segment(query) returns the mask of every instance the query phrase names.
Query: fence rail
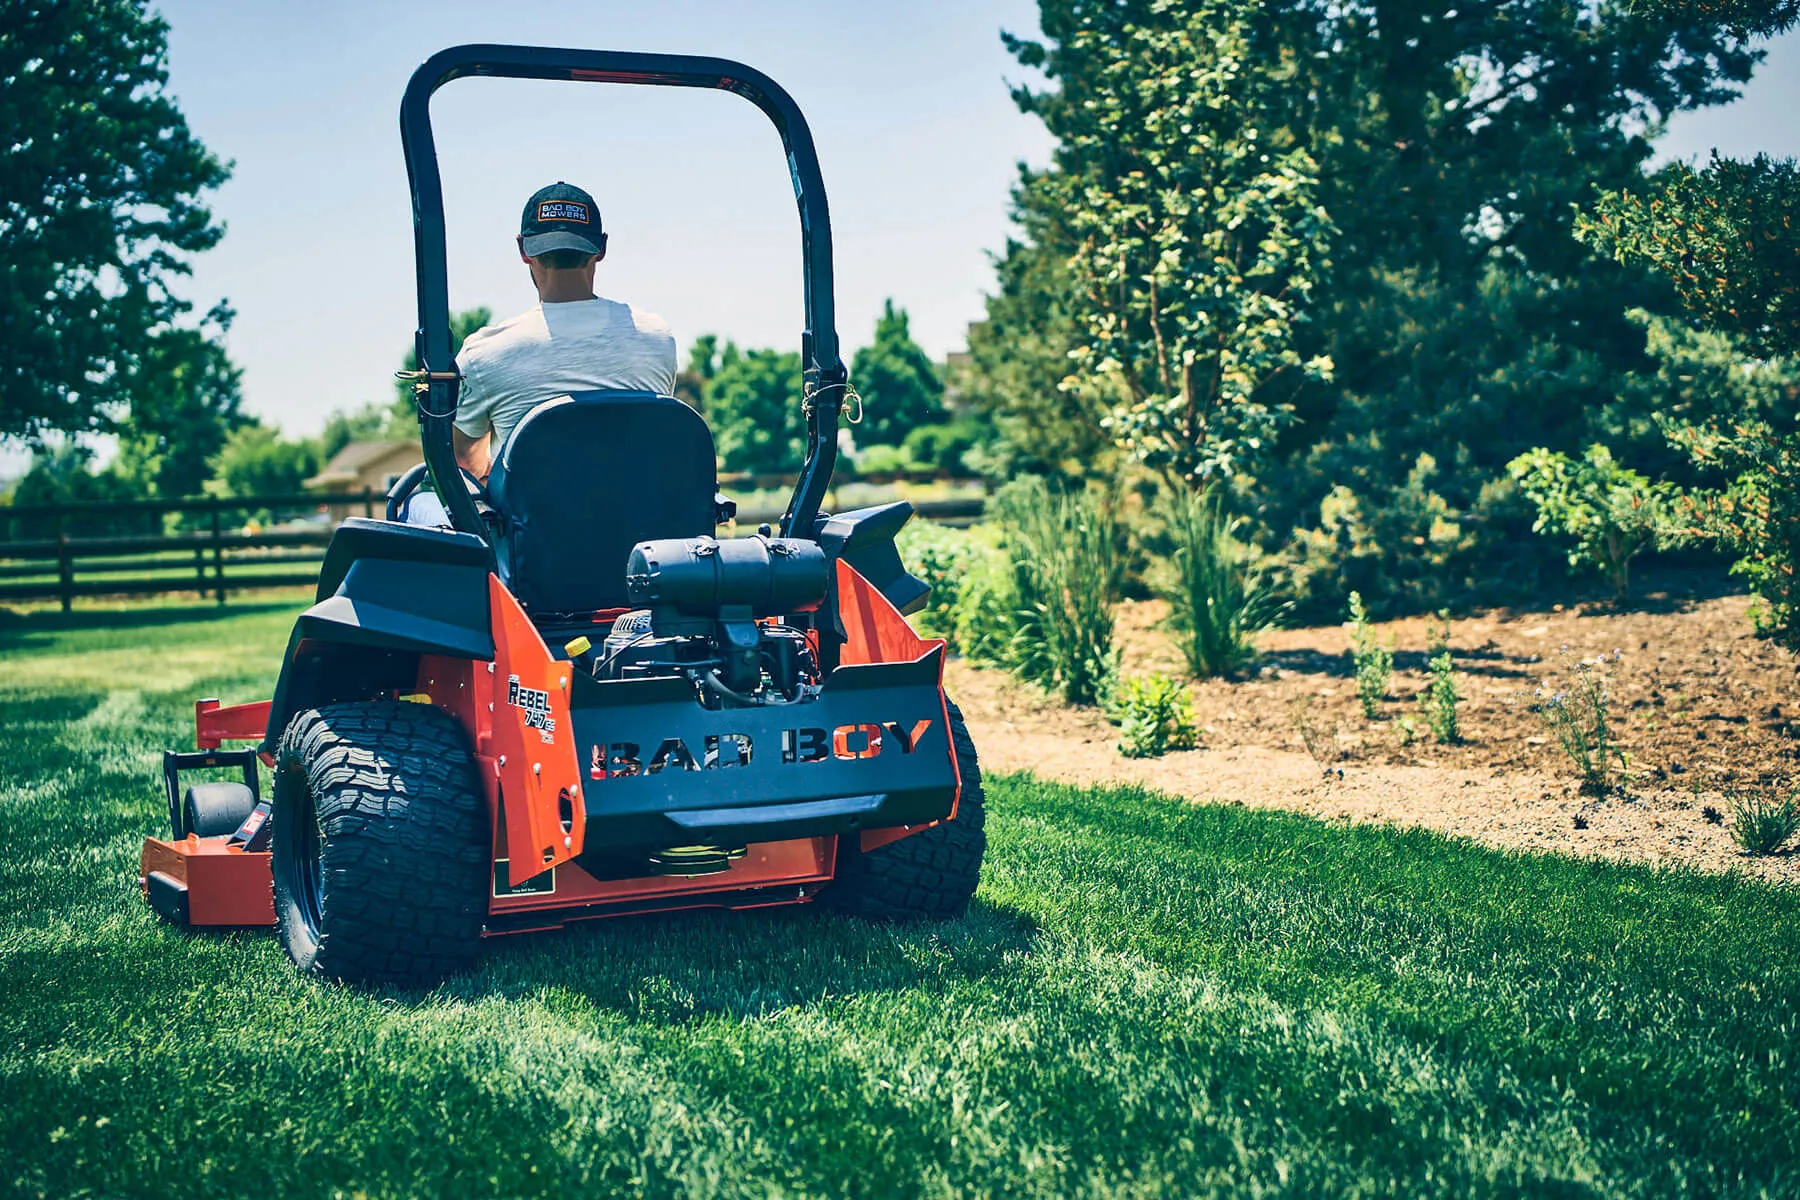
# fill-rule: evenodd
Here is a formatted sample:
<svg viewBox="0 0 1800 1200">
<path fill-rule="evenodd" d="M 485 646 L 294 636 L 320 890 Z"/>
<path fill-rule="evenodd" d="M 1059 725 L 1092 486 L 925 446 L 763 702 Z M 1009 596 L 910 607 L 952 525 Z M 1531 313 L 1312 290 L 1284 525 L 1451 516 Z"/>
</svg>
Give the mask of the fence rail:
<svg viewBox="0 0 1800 1200">
<path fill-rule="evenodd" d="M 386 501 L 382 492 L 369 490 L 356 492 L 34 505 L 0 509 L 0 601 L 57 599 L 66 613 L 77 598 L 195 592 L 224 604 L 229 592 L 257 588 L 313 585 L 334 527 L 345 515 L 379 515 Z M 844 484 L 947 483 L 968 485 L 976 493 L 953 498 L 914 500 L 914 508 L 922 519 L 955 525 L 978 521 L 985 507 L 985 486 L 936 474 L 848 480 Z M 779 520 L 780 504 L 763 505 L 745 502 L 737 518 L 739 529 Z M 781 485 L 781 478 L 722 477 L 724 486 Z"/>
</svg>

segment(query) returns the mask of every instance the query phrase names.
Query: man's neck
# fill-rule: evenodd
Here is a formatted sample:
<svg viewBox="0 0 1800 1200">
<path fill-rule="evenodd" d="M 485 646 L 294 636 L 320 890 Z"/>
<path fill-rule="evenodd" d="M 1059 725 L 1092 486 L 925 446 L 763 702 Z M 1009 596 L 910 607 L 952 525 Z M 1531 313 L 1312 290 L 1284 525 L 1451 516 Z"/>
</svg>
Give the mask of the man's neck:
<svg viewBox="0 0 1800 1200">
<path fill-rule="evenodd" d="M 597 299 L 592 286 L 578 280 L 563 284 L 559 281 L 554 281 L 539 289 L 540 301 L 544 303 L 561 303 L 576 302 Z"/>
</svg>

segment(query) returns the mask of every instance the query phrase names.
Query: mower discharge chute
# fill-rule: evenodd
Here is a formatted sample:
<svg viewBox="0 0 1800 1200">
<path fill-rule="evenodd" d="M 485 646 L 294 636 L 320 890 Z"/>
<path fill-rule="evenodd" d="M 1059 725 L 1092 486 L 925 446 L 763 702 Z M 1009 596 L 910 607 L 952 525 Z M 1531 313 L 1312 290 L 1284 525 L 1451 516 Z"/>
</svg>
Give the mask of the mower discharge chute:
<svg viewBox="0 0 1800 1200">
<path fill-rule="evenodd" d="M 426 466 L 397 482 L 384 520 L 347 519 L 327 547 L 314 605 L 296 620 L 272 701 L 231 707 L 196 705 L 197 753 L 166 755 L 164 773 L 174 837 L 146 839 L 140 875 L 147 900 L 168 919 L 196 926 L 273 925 L 303 971 L 357 981 L 429 984 L 472 963 L 483 935 L 556 927 L 571 919 L 694 907 L 746 908 L 820 900 L 869 917 L 955 916 L 974 894 L 985 842 L 978 765 L 960 715 L 941 689 L 944 644 L 916 636 L 903 615 L 923 602 L 925 587 L 904 571 L 892 539 L 912 511 L 904 502 L 832 516 L 818 512 L 836 459 L 836 424 L 847 386 L 834 328 L 829 215 L 809 131 L 793 100 L 768 78 L 735 62 L 697 57 L 468 45 L 438 53 L 413 75 L 400 114 L 414 206 L 419 312 L 419 409 Z M 786 148 L 801 214 L 806 320 L 802 348 L 809 451 L 779 530 L 718 538 L 735 507 L 717 493 L 713 439 L 699 415 L 674 398 L 638 392 L 584 392 L 537 407 L 508 436 L 485 488 L 469 486 L 455 465 L 450 434 L 459 381 L 451 351 L 442 198 L 427 106 L 437 87 L 467 74 L 718 88 L 749 98 L 774 121 Z M 429 476 L 455 529 L 426 529 L 399 522 L 400 506 Z M 184 770 L 240 767 L 245 782 L 179 785 Z M 258 794 L 256 759 L 274 767 L 272 796 Z M 231 739 L 258 741 L 254 750 L 220 750 Z"/>
</svg>

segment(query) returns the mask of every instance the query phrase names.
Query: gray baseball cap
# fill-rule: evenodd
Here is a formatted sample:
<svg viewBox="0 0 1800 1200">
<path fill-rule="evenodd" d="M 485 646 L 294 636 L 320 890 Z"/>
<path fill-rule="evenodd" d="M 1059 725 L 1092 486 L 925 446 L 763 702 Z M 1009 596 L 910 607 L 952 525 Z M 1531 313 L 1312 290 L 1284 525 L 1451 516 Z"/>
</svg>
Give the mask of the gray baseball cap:
<svg viewBox="0 0 1800 1200">
<path fill-rule="evenodd" d="M 535 192 L 523 208 L 520 232 L 525 256 L 535 257 L 557 250 L 572 250 L 591 255 L 604 254 L 606 242 L 598 209 L 588 192 L 565 182 L 559 181 Z"/>
</svg>

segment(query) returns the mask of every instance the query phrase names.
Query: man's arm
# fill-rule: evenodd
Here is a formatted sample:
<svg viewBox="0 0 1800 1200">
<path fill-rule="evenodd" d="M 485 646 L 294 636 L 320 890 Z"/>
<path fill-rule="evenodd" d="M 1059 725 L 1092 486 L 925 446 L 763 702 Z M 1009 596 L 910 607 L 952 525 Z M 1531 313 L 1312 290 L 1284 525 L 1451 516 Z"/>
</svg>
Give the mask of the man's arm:
<svg viewBox="0 0 1800 1200">
<path fill-rule="evenodd" d="M 453 427 L 452 432 L 455 459 L 459 466 L 467 470 L 479 481 L 485 484 L 491 469 L 491 432 L 484 432 L 480 437 L 472 438 Z"/>
</svg>

